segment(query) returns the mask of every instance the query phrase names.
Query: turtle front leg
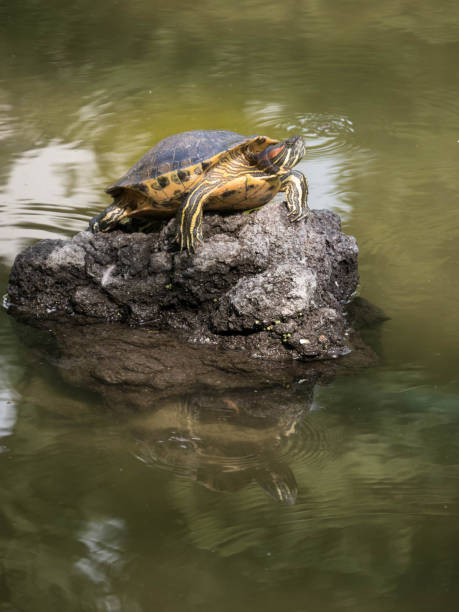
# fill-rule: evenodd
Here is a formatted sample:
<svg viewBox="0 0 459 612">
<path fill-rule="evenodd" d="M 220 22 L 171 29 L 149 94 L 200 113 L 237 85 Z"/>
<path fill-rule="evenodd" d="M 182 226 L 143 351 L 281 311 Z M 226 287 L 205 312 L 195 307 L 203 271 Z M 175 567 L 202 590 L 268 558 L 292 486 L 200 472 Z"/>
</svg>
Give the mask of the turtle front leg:
<svg viewBox="0 0 459 612">
<path fill-rule="evenodd" d="M 202 182 L 193 190 L 189 194 L 180 208 L 177 213 L 177 229 L 176 238 L 181 250 L 188 250 L 192 252 L 195 250 L 195 246 L 202 241 L 202 218 L 204 203 L 211 197 L 212 193 L 215 189 L 216 185 L 208 182 Z"/>
<path fill-rule="evenodd" d="M 299 221 L 299 220 L 307 217 L 309 210 L 307 202 L 308 194 L 308 184 L 305 176 L 300 172 L 296 170 L 290 170 L 281 176 L 281 191 L 285 191 L 286 195 L 288 214 L 292 221 Z"/>
</svg>

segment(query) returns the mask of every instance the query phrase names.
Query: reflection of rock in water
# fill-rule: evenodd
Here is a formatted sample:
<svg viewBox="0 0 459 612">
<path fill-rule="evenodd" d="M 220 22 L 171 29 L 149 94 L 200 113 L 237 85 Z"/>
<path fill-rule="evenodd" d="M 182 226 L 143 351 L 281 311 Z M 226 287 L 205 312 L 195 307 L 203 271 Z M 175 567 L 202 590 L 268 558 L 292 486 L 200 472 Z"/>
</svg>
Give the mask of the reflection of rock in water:
<svg viewBox="0 0 459 612">
<path fill-rule="evenodd" d="M 199 392 L 205 389 L 215 392 L 233 389 L 264 387 L 276 384 L 289 384 L 300 379 L 306 382 L 331 379 L 338 373 L 354 372 L 360 368 L 375 364 L 377 358 L 373 351 L 358 338 L 352 339 L 357 349 L 347 356 L 336 360 L 306 363 L 301 361 L 279 362 L 251 358 L 245 351 L 223 350 L 211 345 L 193 345 L 183 340 L 177 332 L 162 332 L 146 327 L 133 328 L 118 324 L 98 324 L 83 326 L 54 323 L 47 323 L 45 331 L 37 331 L 37 335 L 32 334 L 33 328 L 17 323 L 16 328 L 29 348 L 28 354 L 37 354 L 56 365 L 65 381 L 75 386 L 100 393 L 110 408 L 119 409 L 151 410 L 154 402 L 159 398 Z"/>
<path fill-rule="evenodd" d="M 252 390 L 235 390 L 231 392 L 213 395 L 206 394 L 196 395 L 188 401 L 164 401 L 154 413 L 140 417 L 134 429 L 137 442 L 137 456 L 145 463 L 169 470 L 183 477 L 193 480 L 214 491 L 238 491 L 255 480 L 270 495 L 280 503 L 295 504 L 297 489 L 295 477 L 287 464 L 288 456 L 284 456 L 285 440 L 294 434 L 298 423 L 310 407 L 312 396 L 312 384 L 299 393 L 279 387 Z"/>
<path fill-rule="evenodd" d="M 68 326 L 54 324 L 51 330 L 55 342 L 50 342 L 49 336 L 32 339 L 30 328 L 26 328 L 26 340 L 30 347 L 28 352 L 35 360 L 37 352 L 55 365 L 66 382 L 102 395 L 105 406 L 127 416 L 127 428 L 134 433 L 136 444 L 135 455 L 147 464 L 171 471 L 215 491 L 237 491 L 254 482 L 275 499 L 284 504 L 295 504 L 297 492 L 296 479 L 289 466 L 293 457 L 301 456 L 304 464 L 316 462 L 325 449 L 328 453 L 326 435 L 314 427 L 306 416 L 311 407 L 314 383 L 318 380 L 328 380 L 338 371 L 359 365 L 372 363 L 373 354 L 364 350 L 343 360 L 309 364 L 302 362 L 281 363 L 252 359 L 244 352 L 229 350 L 224 351 L 213 346 L 194 346 L 180 339 L 178 334 L 156 332 L 147 328 L 131 328 L 121 325 Z M 293 435 L 299 427 L 301 436 Z"/>
</svg>

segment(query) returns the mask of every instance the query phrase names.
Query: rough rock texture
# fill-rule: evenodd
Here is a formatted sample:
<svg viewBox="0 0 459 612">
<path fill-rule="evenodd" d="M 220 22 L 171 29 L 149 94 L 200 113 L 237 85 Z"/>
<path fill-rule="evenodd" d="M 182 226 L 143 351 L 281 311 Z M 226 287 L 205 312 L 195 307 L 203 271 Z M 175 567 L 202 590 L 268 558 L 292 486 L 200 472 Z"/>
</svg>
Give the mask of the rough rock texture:
<svg viewBox="0 0 459 612">
<path fill-rule="evenodd" d="M 26 318 L 42 320 L 69 318 L 79 322 L 117 321 L 135 325 L 148 324 L 158 329 L 181 329 L 190 341 L 248 350 L 251 355 L 279 360 L 332 358 L 349 352 L 347 325 L 343 309 L 357 287 L 357 246 L 354 238 L 341 233 L 339 216 L 329 211 L 313 211 L 305 222 L 291 223 L 281 202 L 276 199 L 253 214 L 204 215 L 204 241 L 194 254 L 174 251 L 172 247 L 176 220 L 169 221 L 160 232 L 151 234 L 114 232 L 107 234 L 78 233 L 72 240 L 44 240 L 30 247 L 17 256 L 11 273 L 8 294 L 9 312 Z"/>
</svg>

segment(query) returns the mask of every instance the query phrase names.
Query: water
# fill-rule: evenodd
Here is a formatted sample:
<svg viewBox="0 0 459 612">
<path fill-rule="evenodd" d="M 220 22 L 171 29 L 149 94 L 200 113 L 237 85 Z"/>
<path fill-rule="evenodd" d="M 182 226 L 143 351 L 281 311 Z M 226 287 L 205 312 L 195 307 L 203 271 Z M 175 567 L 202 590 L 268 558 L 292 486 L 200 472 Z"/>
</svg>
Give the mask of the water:
<svg viewBox="0 0 459 612">
<path fill-rule="evenodd" d="M 456 610 L 459 597 L 459 383 L 457 371 L 459 328 L 458 238 L 459 140 L 459 5 L 451 0 L 390 1 L 382 3 L 325 1 L 146 2 L 26 0 L 0 3 L 0 292 L 5 294 L 9 268 L 17 252 L 38 239 L 69 236 L 84 228 L 89 218 L 109 203 L 102 188 L 123 174 L 154 142 L 169 134 L 193 128 L 221 128 L 280 137 L 300 133 L 306 136 L 310 152 L 300 166 L 311 182 L 310 206 L 336 210 L 360 245 L 361 294 L 383 308 L 391 318 L 369 338 L 381 357 L 379 366 L 323 384 L 296 383 L 295 388 L 266 391 L 259 401 L 249 388 L 241 395 L 185 394 L 151 401 L 151 411 L 129 411 L 124 396 L 73 385 L 62 363 L 45 355 L 32 332 L 16 327 L 3 311 L 0 315 L 0 611 L 95 610 L 141 612 L 149 610 L 361 611 Z M 275 478 L 288 483 L 296 504 L 281 504 L 272 497 Z M 262 406 L 278 400 L 280 417 L 268 421 Z"/>
</svg>

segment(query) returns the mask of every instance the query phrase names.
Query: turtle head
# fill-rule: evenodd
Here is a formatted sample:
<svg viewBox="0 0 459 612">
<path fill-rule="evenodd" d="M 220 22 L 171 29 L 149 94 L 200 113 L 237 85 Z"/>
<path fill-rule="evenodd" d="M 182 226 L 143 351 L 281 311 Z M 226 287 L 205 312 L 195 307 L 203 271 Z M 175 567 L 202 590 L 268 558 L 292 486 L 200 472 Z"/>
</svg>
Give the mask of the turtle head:
<svg viewBox="0 0 459 612">
<path fill-rule="evenodd" d="M 264 149 L 257 157 L 257 165 L 261 168 L 272 172 L 276 172 L 280 169 L 289 169 L 294 167 L 301 159 L 305 155 L 306 149 L 305 142 L 302 136 L 294 136 L 285 140 L 269 146 Z"/>
</svg>

